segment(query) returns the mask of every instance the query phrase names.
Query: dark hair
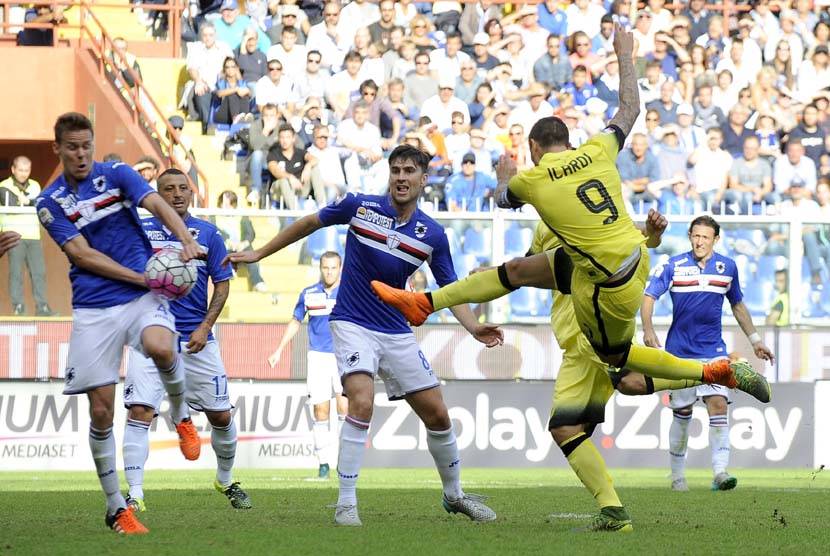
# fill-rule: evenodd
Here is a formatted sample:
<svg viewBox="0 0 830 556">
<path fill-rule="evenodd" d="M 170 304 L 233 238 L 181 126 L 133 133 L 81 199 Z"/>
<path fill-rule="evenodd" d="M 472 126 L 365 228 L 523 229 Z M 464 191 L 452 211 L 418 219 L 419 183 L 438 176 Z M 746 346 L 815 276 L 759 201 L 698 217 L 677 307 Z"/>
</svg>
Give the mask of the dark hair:
<svg viewBox="0 0 830 556">
<path fill-rule="evenodd" d="M 357 60 L 361 62 L 363 61 L 363 57 L 360 53 L 355 50 L 351 50 L 345 55 L 344 59 L 344 63 L 345 63 L 352 60 Z"/>
<path fill-rule="evenodd" d="M 719 237 L 720 227 L 719 223 L 715 219 L 708 215 L 704 215 L 697 217 L 690 223 L 689 228 L 689 233 L 691 234 L 693 227 L 700 225 L 712 228 L 715 233 L 715 237 Z"/>
<path fill-rule="evenodd" d="M 325 251 L 320 257 L 320 259 L 321 263 L 323 259 L 328 259 L 335 258 L 341 261 L 342 261 L 340 254 L 335 251 Z"/>
<path fill-rule="evenodd" d="M 647 70 L 649 68 L 661 68 L 662 70 L 662 60 L 652 59 L 647 61 L 646 66 Z"/>
<path fill-rule="evenodd" d="M 160 167 L 160 162 L 151 156 L 145 155 L 138 159 L 137 164 L 146 163 L 150 163 L 157 171 Z"/>
<path fill-rule="evenodd" d="M 425 152 L 413 146 L 407 144 L 403 144 L 396 147 L 389 156 L 388 161 L 390 167 L 398 160 L 413 161 L 425 175 L 428 171 L 431 156 Z"/>
<path fill-rule="evenodd" d="M 102 162 L 123 162 L 123 159 L 120 154 L 119 154 L 115 152 L 110 152 L 103 156 Z"/>
<path fill-rule="evenodd" d="M 570 131 L 564 122 L 556 116 L 550 116 L 541 119 L 536 122 L 531 129 L 527 139 L 534 141 L 543 149 L 555 146 L 568 146 Z"/>
<path fill-rule="evenodd" d="M 83 114 L 76 112 L 68 112 L 58 117 L 54 126 L 55 142 L 60 143 L 64 134 L 68 132 L 89 130 L 94 135 L 92 122 Z"/>
<path fill-rule="evenodd" d="M 449 41 L 449 39 L 456 38 L 460 39 L 461 41 L 462 36 L 460 32 L 456 30 L 452 31 L 451 31 L 446 34 L 445 41 Z"/>
<path fill-rule="evenodd" d="M 600 22 L 601 24 L 606 23 L 612 23 L 614 22 L 613 15 L 610 13 L 605 13 L 601 18 Z"/>
<path fill-rule="evenodd" d="M 184 172 L 177 168 L 169 168 L 163 172 L 158 176 L 157 181 L 160 181 L 164 177 L 169 175 L 174 176 L 187 176 Z M 221 194 L 220 196 L 220 205 L 221 203 Z"/>
<path fill-rule="evenodd" d="M 289 131 L 293 134 L 295 134 L 295 130 L 293 128 L 290 124 L 284 123 L 279 126 L 278 130 L 278 134 L 283 132 L 284 131 Z"/>
<path fill-rule="evenodd" d="M 281 31 L 281 35 L 284 34 L 292 34 L 296 36 L 298 36 L 298 34 L 297 29 L 293 26 L 283 26 L 282 30 Z"/>
<path fill-rule="evenodd" d="M 575 66 L 572 73 L 576 73 L 578 72 L 583 73 L 587 73 L 587 69 L 585 65 L 579 65 Z"/>
<path fill-rule="evenodd" d="M 359 90 L 362 94 L 365 90 L 369 90 L 378 91 L 378 86 L 375 81 L 371 79 L 367 79 L 360 84 Z"/>
</svg>

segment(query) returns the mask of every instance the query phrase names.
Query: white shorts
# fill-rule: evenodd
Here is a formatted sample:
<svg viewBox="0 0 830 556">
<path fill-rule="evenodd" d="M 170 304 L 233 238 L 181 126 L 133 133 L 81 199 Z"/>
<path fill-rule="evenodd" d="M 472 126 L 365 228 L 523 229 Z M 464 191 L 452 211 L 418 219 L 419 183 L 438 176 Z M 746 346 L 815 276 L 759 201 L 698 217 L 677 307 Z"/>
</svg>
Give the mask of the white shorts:
<svg viewBox="0 0 830 556">
<path fill-rule="evenodd" d="M 65 372 L 64 394 L 78 394 L 118 382 L 124 346 L 130 346 L 141 351 L 142 331 L 149 326 L 161 326 L 175 332 L 175 321 L 166 299 L 150 292 L 128 303 L 106 308 L 78 308 L 73 310 L 73 323 Z"/>
<path fill-rule="evenodd" d="M 668 407 L 672 409 L 680 409 L 692 406 L 699 399 L 711 396 L 720 396 L 725 398 L 728 403 L 731 403 L 730 397 L 731 389 L 725 386 L 714 384 L 703 384 L 698 386 L 677 390 L 669 391 L 669 402 Z M 704 362 L 709 363 L 726 358 L 721 357 L 717 357 Z"/>
<path fill-rule="evenodd" d="M 306 382 L 308 393 L 308 403 L 314 405 L 320 404 L 330 400 L 337 395 L 341 394 L 343 390 L 334 353 L 309 351 L 307 355 L 307 377 Z"/>
<path fill-rule="evenodd" d="M 186 391 L 185 398 L 189 406 L 197 411 L 223 412 L 232 409 L 228 394 L 227 377 L 217 342 L 211 339 L 200 352 L 193 354 L 186 353 L 186 342 L 180 342 L 180 356 L 184 365 L 186 381 Z M 165 391 L 154 362 L 135 350 L 130 350 L 124 389 L 124 406 L 139 405 L 149 407 L 158 412 Z"/>
<path fill-rule="evenodd" d="M 378 376 L 383 380 L 389 400 L 403 399 L 407 395 L 439 386 L 439 382 L 426 358 L 417 343 L 413 333 L 401 334 L 389 334 L 372 331 L 350 322 L 342 321 L 331 321 L 330 324 L 339 374 L 343 378 L 351 374 L 364 373 L 373 377 Z"/>
</svg>

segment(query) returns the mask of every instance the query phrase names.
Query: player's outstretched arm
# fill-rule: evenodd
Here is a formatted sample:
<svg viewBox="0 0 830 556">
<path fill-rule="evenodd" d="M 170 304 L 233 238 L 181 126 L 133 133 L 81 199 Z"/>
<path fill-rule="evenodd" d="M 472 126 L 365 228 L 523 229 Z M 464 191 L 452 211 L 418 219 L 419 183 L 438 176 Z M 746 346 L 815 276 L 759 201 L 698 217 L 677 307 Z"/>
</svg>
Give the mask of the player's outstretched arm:
<svg viewBox="0 0 830 556">
<path fill-rule="evenodd" d="M 0 256 L 10 249 L 15 247 L 19 242 L 22 236 L 18 233 L 13 231 L 2 231 L 0 234 Z"/>
<path fill-rule="evenodd" d="M 614 47 L 619 63 L 619 107 L 617 112 L 609 123 L 609 126 L 617 126 L 627 138 L 640 112 L 639 92 L 633 58 L 634 40 L 632 32 L 626 30 L 618 24 L 615 24 L 614 37 Z"/>
<path fill-rule="evenodd" d="M 256 262 L 277 252 L 301 239 L 306 237 L 315 231 L 325 226 L 320 219 L 318 213 L 314 213 L 303 217 L 299 219 L 281 231 L 265 245 L 255 250 L 242 252 L 232 253 L 225 257 L 221 264 L 224 266 L 229 262 L 233 264 L 244 263 L 251 263 Z"/>
<path fill-rule="evenodd" d="M 296 318 L 292 318 L 288 324 L 286 330 L 281 339 L 277 348 L 268 358 L 268 362 L 271 367 L 275 367 L 281 358 L 282 351 L 291 341 L 296 335 L 300 329 L 301 324 Z"/>
<path fill-rule="evenodd" d="M 182 244 L 182 248 L 180 256 L 182 260 L 186 262 L 200 256 L 201 252 L 199 245 L 189 232 L 183 220 L 170 205 L 165 202 L 159 194 L 154 192 L 149 194 L 142 200 L 141 205 L 159 219 L 168 229 L 172 231 Z"/>
<path fill-rule="evenodd" d="M 186 346 L 188 354 L 199 353 L 206 345 L 212 328 L 221 313 L 228 298 L 230 281 L 224 280 L 219 282 L 214 282 L 213 293 L 212 293 L 206 316 L 200 324 L 190 335 L 189 340 Z"/>
<path fill-rule="evenodd" d="M 143 287 L 146 287 L 144 275 L 134 271 L 118 263 L 103 253 L 91 247 L 83 235 L 77 235 L 63 245 L 63 250 L 72 261 L 74 265 L 87 271 L 108 278 L 122 281 Z"/>
<path fill-rule="evenodd" d="M 752 344 L 753 350 L 756 356 L 760 359 L 765 360 L 773 364 L 774 362 L 774 355 L 770 348 L 764 344 L 760 335 L 752 322 L 751 316 L 746 306 L 742 301 L 732 305 L 733 314 L 741 328 Z"/>
<path fill-rule="evenodd" d="M 486 323 L 479 323 L 468 304 L 454 306 L 449 308 L 456 318 L 472 336 L 489 348 L 503 344 L 503 333 L 497 325 Z"/>
<path fill-rule="evenodd" d="M 653 311 L 656 299 L 649 295 L 644 295 L 641 310 L 641 318 L 643 329 L 643 342 L 647 347 L 660 348 L 662 346 L 655 332 L 652 319 L 653 315 Z"/>
</svg>

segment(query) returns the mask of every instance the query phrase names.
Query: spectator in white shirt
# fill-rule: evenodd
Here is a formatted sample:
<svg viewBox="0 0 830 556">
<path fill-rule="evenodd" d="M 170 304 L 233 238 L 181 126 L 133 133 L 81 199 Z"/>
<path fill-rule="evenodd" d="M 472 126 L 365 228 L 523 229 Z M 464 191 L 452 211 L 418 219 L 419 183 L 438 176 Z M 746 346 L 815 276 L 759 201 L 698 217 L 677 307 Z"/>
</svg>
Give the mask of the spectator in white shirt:
<svg viewBox="0 0 830 556">
<path fill-rule="evenodd" d="M 601 6 L 589 0 L 574 0 L 573 4 L 567 7 L 565 11 L 567 22 L 567 33 L 569 36 L 578 31 L 585 32 L 590 39 L 594 37 L 600 32 L 600 21 L 606 10 Z"/>
<path fill-rule="evenodd" d="M 369 111 L 368 104 L 361 100 L 353 106 L 353 117 L 342 122 L 339 127 L 338 134 L 338 142 L 351 153 L 344 163 L 345 176 L 350 191 L 371 194 L 381 194 L 388 185 L 389 169 L 388 164 L 383 155 L 380 130 L 368 121 Z"/>
<path fill-rule="evenodd" d="M 465 123 L 469 125 L 470 119 L 468 105 L 453 95 L 456 84 L 456 80 L 454 77 L 442 76 L 439 82 L 439 89 L 438 94 L 427 99 L 424 103 L 421 109 L 420 115 L 429 117 L 432 122 L 437 125 L 439 131 L 443 133 L 451 131 L 452 112 L 460 112 L 463 114 Z"/>
<path fill-rule="evenodd" d="M 719 127 L 711 127 L 706 132 L 706 143 L 698 147 L 689 158 L 689 163 L 693 168 L 693 182 L 696 192 L 700 197 L 706 210 L 710 210 L 717 202 L 717 195 L 725 188 L 733 160 L 732 156 L 726 151 L 721 148 L 723 133 Z"/>
<path fill-rule="evenodd" d="M 217 81 L 222 71 L 225 58 L 234 56 L 226 43 L 217 41 L 215 27 L 210 22 L 206 22 L 201 25 L 200 33 L 201 41 L 193 44 L 189 47 L 186 66 L 189 77 L 194 84 L 192 90 L 194 98 L 194 102 L 199 119 L 202 123 L 202 135 L 207 133 L 210 115 L 210 108 Z"/>
<path fill-rule="evenodd" d="M 461 34 L 456 31 L 447 34 L 445 48 L 433 50 L 430 54 L 430 70 L 440 77 L 449 76 L 456 78 L 460 75 L 461 63 L 470 60 L 470 56 L 461 50 L 462 44 Z"/>
<path fill-rule="evenodd" d="M 333 73 L 341 68 L 345 54 L 350 50 L 354 34 L 349 35 L 345 33 L 340 24 L 341 20 L 340 6 L 338 2 L 326 2 L 322 13 L 324 20 L 311 27 L 306 44 L 307 50 L 317 50 L 322 53 L 323 65 Z"/>
<path fill-rule="evenodd" d="M 312 172 L 319 172 L 319 178 L 324 186 L 328 203 L 346 192 L 346 180 L 344 175 L 340 158 L 340 150 L 329 145 L 330 132 L 328 127 L 324 125 L 317 125 L 313 131 L 313 142 L 307 151 L 310 156 L 307 164 L 312 167 Z"/>
<path fill-rule="evenodd" d="M 268 62 L 268 74 L 260 79 L 256 85 L 256 93 L 255 102 L 260 110 L 267 104 L 275 104 L 278 108 L 280 117 L 286 121 L 290 121 L 294 114 L 298 99 L 292 80 L 282 75 L 283 71 L 282 63 L 278 60 Z"/>
<path fill-rule="evenodd" d="M 328 82 L 326 93 L 326 99 L 334 114 L 335 119 L 339 121 L 343 118 L 351 102 L 357 100 L 360 96 L 359 89 L 363 80 L 362 67 L 362 56 L 355 51 L 350 51 L 345 57 L 343 63 L 344 69 L 332 75 Z"/>
<path fill-rule="evenodd" d="M 322 56 L 320 52 L 316 50 L 307 51 L 305 69 L 295 83 L 295 88 L 299 103 L 304 103 L 309 97 L 324 98 L 328 81 L 331 76 L 328 69 L 322 67 Z"/>
<path fill-rule="evenodd" d="M 293 81 L 297 81 L 305 71 L 306 67 L 306 49 L 304 46 L 297 44 L 297 30 L 293 27 L 283 27 L 281 34 L 281 43 L 272 45 L 268 50 L 267 55 L 268 62 L 277 58 L 283 65 L 283 74 Z"/>
</svg>

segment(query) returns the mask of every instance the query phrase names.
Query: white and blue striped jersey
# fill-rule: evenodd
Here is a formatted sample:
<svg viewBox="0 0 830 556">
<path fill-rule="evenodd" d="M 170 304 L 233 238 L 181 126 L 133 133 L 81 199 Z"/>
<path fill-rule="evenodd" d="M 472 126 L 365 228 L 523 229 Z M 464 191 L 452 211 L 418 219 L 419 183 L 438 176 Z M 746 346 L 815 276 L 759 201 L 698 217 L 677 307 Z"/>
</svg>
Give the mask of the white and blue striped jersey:
<svg viewBox="0 0 830 556">
<path fill-rule="evenodd" d="M 94 162 L 90 175 L 73 190 L 62 174 L 37 197 L 36 206 L 39 220 L 57 244 L 62 247 L 73 238 L 82 235 L 90 246 L 127 268 L 142 273 L 151 254 L 150 244 L 143 232 L 137 208 L 146 196 L 155 191 L 127 164 Z M 127 303 L 146 293 L 146 288 L 95 274 L 75 266 L 70 258 L 70 278 L 74 308 L 105 308 Z"/>
<path fill-rule="evenodd" d="M 673 317 L 666 341 L 666 351 L 680 357 L 688 358 L 709 359 L 728 355 L 722 336 L 722 311 L 724 297 L 732 306 L 742 301 L 743 297 L 739 282 L 737 267 L 734 260 L 714 252 L 703 269 L 698 265 L 691 251 L 670 258 L 666 263 L 655 268 L 645 289 L 645 294 L 656 299 L 669 290 L 673 305 Z"/>
<path fill-rule="evenodd" d="M 451 257 L 448 242 L 442 226 L 419 209 L 415 210 L 408 222 L 397 224 L 397 214 L 388 196 L 349 194 L 319 211 L 319 218 L 324 225 L 349 224 L 343 269 L 337 303 L 330 317 L 332 321 L 347 321 L 377 332 L 393 334 L 412 333 L 402 314 L 376 297 L 370 286 L 371 280 L 378 280 L 397 288 L 404 289 L 409 276 L 425 261 L 429 264 L 436 282 L 442 286 L 457 280 Z"/>
<path fill-rule="evenodd" d="M 308 317 L 309 350 L 317 352 L 334 353 L 333 342 L 329 326 L 329 316 L 336 304 L 339 286 L 334 287 L 330 293 L 326 291 L 323 283 L 319 282 L 302 290 L 299 297 L 293 313 L 293 318 L 300 322 L 304 320 L 306 313 Z"/>
<path fill-rule="evenodd" d="M 183 298 L 170 302 L 170 308 L 175 318 L 177 331 L 181 334 L 181 341 L 188 341 L 190 335 L 203 321 L 207 313 L 208 305 L 208 277 L 215 283 L 231 279 L 233 275 L 230 265 L 222 267 L 221 262 L 227 254 L 224 241 L 217 227 L 211 223 L 188 214 L 184 222 L 189 232 L 199 245 L 201 255 L 192 262 L 198 266 L 198 279 L 192 291 Z M 182 250 L 182 244 L 156 217 L 142 219 L 143 230 L 150 242 L 154 252 L 164 249 Z M 212 331 L 207 339 L 213 340 Z"/>
</svg>

